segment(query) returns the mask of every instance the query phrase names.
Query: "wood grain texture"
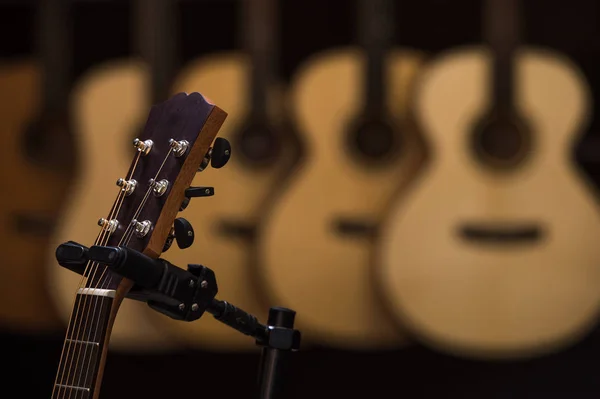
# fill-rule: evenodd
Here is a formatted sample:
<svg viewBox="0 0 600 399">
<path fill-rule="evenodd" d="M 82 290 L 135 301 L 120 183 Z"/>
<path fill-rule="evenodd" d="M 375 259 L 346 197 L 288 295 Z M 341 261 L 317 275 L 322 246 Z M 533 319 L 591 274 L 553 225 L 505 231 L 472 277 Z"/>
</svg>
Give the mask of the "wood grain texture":
<svg viewBox="0 0 600 399">
<path fill-rule="evenodd" d="M 475 47 L 448 52 L 429 65 L 418 85 L 415 109 L 433 156 L 410 191 L 390 208 L 382 233 L 378 282 L 396 318 L 425 342 L 439 349 L 464 356 L 487 357 L 525 357 L 560 349 L 579 339 L 596 323 L 600 302 L 600 251 L 597 241 L 600 231 L 600 216 L 595 193 L 570 158 L 572 144 L 590 120 L 591 100 L 588 86 L 580 70 L 565 57 L 547 50 L 524 47 L 516 53 L 515 90 L 516 106 L 532 125 L 534 146 L 527 159 L 520 167 L 507 174 L 492 173 L 478 162 L 471 150 L 471 126 L 490 106 L 490 54 L 485 48 Z M 542 229 L 542 240 L 530 243 L 483 244 L 462 239 L 457 232 L 464 223 L 503 226 L 536 225 Z"/>
</svg>

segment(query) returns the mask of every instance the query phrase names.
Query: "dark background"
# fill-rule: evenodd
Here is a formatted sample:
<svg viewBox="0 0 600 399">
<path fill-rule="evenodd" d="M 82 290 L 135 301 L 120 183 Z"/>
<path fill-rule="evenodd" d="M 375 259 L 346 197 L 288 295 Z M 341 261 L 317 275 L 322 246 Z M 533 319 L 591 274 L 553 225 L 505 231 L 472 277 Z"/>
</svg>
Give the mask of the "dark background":
<svg viewBox="0 0 600 399">
<path fill-rule="evenodd" d="M 390 353 L 350 353 L 321 348 L 307 348 L 295 354 L 286 375 L 285 398 L 324 397 L 420 397 L 473 395 L 489 398 L 529 397 L 533 394 L 548 397 L 591 398 L 600 395 L 600 334 L 594 332 L 583 341 L 558 353 L 530 360 L 495 362 L 478 362 L 455 358 L 417 346 Z M 212 397 L 251 397 L 255 388 L 258 355 L 188 352 L 171 355 L 130 355 L 109 353 L 101 396 L 105 398 L 138 397 L 157 398 Z M 598 115 L 600 84 L 600 3 L 596 0 L 524 0 L 525 40 L 531 44 L 551 47 L 571 57 L 584 71 L 595 95 L 594 114 Z M 282 73 L 287 80 L 298 64 L 315 52 L 328 48 L 353 43 L 355 35 L 354 1 L 345 0 L 281 0 Z M 481 0 L 406 0 L 397 3 L 396 43 L 428 51 L 434 56 L 441 51 L 480 40 Z M 75 1 L 71 7 L 74 58 L 73 63 L 74 79 L 96 63 L 132 54 L 130 37 L 131 7 L 127 1 L 90 1 Z M 18 397 L 49 398 L 59 358 L 64 330 L 53 334 L 31 336 L 5 332 L 0 335 L 0 354 L 3 360 L 2 389 L 6 392 L 16 390 Z M 238 44 L 237 2 L 232 0 L 181 1 L 180 13 L 183 62 L 205 53 L 236 48 Z M 0 3 L 0 49 L 2 57 L 17 57 L 33 52 L 34 2 Z M 600 175 L 593 161 L 598 152 L 593 144 L 600 128 L 596 117 L 575 152 L 580 163 L 595 181 L 600 181 Z"/>
</svg>

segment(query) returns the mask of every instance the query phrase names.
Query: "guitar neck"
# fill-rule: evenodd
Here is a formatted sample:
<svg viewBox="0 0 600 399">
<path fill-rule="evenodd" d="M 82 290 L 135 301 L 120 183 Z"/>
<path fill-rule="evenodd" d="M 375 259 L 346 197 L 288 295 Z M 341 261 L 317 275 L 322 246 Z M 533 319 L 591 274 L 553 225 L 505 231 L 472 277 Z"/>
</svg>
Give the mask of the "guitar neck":
<svg viewBox="0 0 600 399">
<path fill-rule="evenodd" d="M 84 399 L 98 399 L 111 331 L 119 306 L 132 285 L 129 280 L 113 281 L 111 274 L 107 272 L 107 267 L 93 262 L 88 262 L 76 295 L 65 338 L 52 394 L 52 399 L 61 399 L 74 397 Z M 101 230 L 94 244 L 121 245 L 120 241 Z M 110 210 L 110 215 L 118 215 L 120 208 L 119 196 Z M 128 174 L 132 173 L 133 164 Z"/>
<path fill-rule="evenodd" d="M 49 112 L 54 111 L 60 111 L 65 108 L 68 101 L 68 92 L 71 62 L 70 40 L 69 29 L 66 16 L 68 11 L 68 6 L 64 0 L 46 0 L 40 1 L 37 11 L 37 21 L 36 41 L 37 51 L 42 68 L 42 80 L 44 88 L 42 92 L 43 108 Z"/>
<path fill-rule="evenodd" d="M 485 38 L 492 52 L 493 61 L 492 68 L 492 91 L 494 105 L 497 110 L 501 112 L 507 112 L 511 111 L 513 107 L 514 85 L 513 56 L 519 40 L 519 0 L 487 0 L 484 6 L 484 12 Z"/>
<path fill-rule="evenodd" d="M 267 90 L 272 85 L 275 74 L 278 44 L 276 40 L 277 36 L 277 17 L 276 0 L 242 0 L 242 28 L 243 46 L 250 57 L 251 63 L 249 100 L 251 105 L 251 113 L 257 117 L 266 118 L 267 112 Z"/>
<path fill-rule="evenodd" d="M 94 399 L 98 397 L 105 363 L 110 333 L 120 301 L 116 296 L 116 290 L 109 290 L 82 288 L 77 294 L 62 351 L 58 370 L 52 394 L 52 399 L 76 398 L 87 399 Z"/>
<path fill-rule="evenodd" d="M 135 44 L 137 51 L 150 66 L 151 76 L 151 99 L 153 103 L 165 101 L 168 97 L 172 81 L 178 64 L 178 37 L 176 33 L 175 2 L 162 0 L 136 0 L 135 5 L 134 21 L 135 31 Z"/>
<path fill-rule="evenodd" d="M 100 232 L 93 246 L 126 247 L 157 259 L 162 252 L 185 194 L 217 134 L 226 116 L 225 112 L 207 101 L 200 93 L 195 93 L 179 93 L 159 104 L 152 105 L 143 130 L 133 144 L 135 153 L 126 176 L 118 180 L 117 196 L 109 213 L 98 221 Z M 112 327 L 120 305 L 134 283 L 108 267 L 104 262 L 86 261 L 86 255 L 79 250 L 75 254 L 61 244 L 56 252 L 57 259 L 74 259 L 76 264 L 72 271 L 82 275 L 68 327 L 53 391 L 52 398 L 75 398 L 98 399 Z M 166 190 L 160 188 L 160 182 L 168 186 Z M 148 182 L 145 188 L 141 182 Z"/>
<path fill-rule="evenodd" d="M 393 29 L 393 0 L 359 0 L 358 7 L 358 13 L 359 41 L 365 52 L 367 64 L 366 66 L 365 87 L 366 104 L 377 111 L 383 108 L 385 96 L 385 55 L 392 43 L 394 34 Z"/>
</svg>

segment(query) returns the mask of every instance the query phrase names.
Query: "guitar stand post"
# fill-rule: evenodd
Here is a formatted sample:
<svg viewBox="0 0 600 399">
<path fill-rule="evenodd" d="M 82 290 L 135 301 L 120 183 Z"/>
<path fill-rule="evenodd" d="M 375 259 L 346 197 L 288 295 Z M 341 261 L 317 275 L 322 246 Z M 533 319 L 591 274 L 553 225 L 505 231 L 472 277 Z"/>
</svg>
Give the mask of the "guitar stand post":
<svg viewBox="0 0 600 399">
<path fill-rule="evenodd" d="M 187 270 L 178 267 L 163 259 L 153 259 L 138 251 L 125 247 L 93 246 L 88 248 L 71 240 L 57 247 L 56 257 L 60 265 L 79 274 L 83 274 L 89 260 L 105 265 L 112 271 L 133 281 L 134 285 L 126 297 L 147 303 L 149 307 L 174 319 L 188 322 L 199 319 L 205 312 L 212 314 L 214 318 L 238 331 L 255 339 L 255 343 L 262 348 L 258 377 L 259 399 L 275 399 L 280 397 L 284 369 L 289 352 L 299 350 L 302 333 L 294 328 L 295 311 L 286 308 L 274 307 L 270 309 L 267 325 L 261 324 L 256 317 L 230 303 L 215 298 L 218 290 L 215 274 L 212 270 L 202 265 L 190 264 Z"/>
<path fill-rule="evenodd" d="M 293 328 L 295 316 L 295 311 L 289 309 L 277 307 L 272 307 L 269 312 L 268 321 L 269 338 L 266 344 L 257 339 L 257 345 L 262 346 L 260 363 L 259 368 L 259 398 L 276 398 L 280 396 L 285 368 L 289 351 L 298 349 L 300 342 L 300 336 L 298 332 L 295 338 L 296 330 Z"/>
</svg>

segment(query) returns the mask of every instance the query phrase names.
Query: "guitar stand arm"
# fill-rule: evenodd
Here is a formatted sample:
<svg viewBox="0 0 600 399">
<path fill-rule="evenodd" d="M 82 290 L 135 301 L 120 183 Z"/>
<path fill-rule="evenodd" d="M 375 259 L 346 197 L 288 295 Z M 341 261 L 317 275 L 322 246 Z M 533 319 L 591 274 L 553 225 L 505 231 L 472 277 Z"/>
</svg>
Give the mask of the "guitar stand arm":
<svg viewBox="0 0 600 399">
<path fill-rule="evenodd" d="M 257 345 L 262 348 L 259 370 L 259 398 L 275 399 L 280 394 L 282 375 L 288 353 L 299 349 L 301 338 L 301 332 L 294 329 L 295 311 L 286 308 L 274 307 L 270 309 L 267 325 L 261 324 L 256 317 L 229 303 L 215 298 L 218 290 L 215 274 L 212 270 L 202 265 L 190 264 L 187 270 L 178 267 L 163 259 L 153 259 L 138 251 L 125 247 L 93 246 L 88 248 L 71 240 L 60 245 L 56 251 L 56 257 L 60 265 L 79 274 L 84 274 L 87 265 L 90 261 L 105 265 L 114 272 L 133 281 L 134 285 L 126 297 L 147 303 L 149 307 L 176 320 L 189 321 L 197 320 L 206 312 L 212 314 L 215 319 L 246 335 L 253 337 Z"/>
</svg>

